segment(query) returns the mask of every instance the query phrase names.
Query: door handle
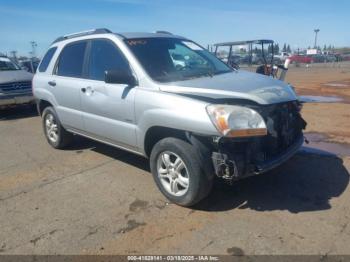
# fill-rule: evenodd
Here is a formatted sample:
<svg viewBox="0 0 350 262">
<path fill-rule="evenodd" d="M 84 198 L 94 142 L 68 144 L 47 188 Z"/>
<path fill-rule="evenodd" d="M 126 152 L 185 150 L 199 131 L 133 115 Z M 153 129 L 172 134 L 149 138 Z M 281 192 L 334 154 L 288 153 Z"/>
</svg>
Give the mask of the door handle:
<svg viewBox="0 0 350 262">
<path fill-rule="evenodd" d="M 81 88 L 81 91 L 87 95 L 90 96 L 93 94 L 95 90 L 90 86 L 86 86 L 88 87 Z"/>
<path fill-rule="evenodd" d="M 48 84 L 53 87 L 56 86 L 56 82 L 54 81 L 49 81 Z"/>
</svg>

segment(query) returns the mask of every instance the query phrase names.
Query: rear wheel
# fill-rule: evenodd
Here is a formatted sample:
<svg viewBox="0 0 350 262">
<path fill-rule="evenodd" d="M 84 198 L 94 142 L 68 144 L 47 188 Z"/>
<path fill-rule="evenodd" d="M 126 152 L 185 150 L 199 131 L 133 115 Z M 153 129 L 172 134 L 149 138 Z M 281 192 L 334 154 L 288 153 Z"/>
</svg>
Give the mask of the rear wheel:
<svg viewBox="0 0 350 262">
<path fill-rule="evenodd" d="M 212 188 L 212 179 L 208 178 L 202 167 L 204 166 L 201 162 L 194 147 L 190 144 L 182 140 L 175 138 L 165 138 L 157 143 L 152 150 L 150 161 L 151 169 L 155 182 L 162 193 L 171 201 L 179 205 L 186 206 L 192 206 L 207 196 Z"/>
<path fill-rule="evenodd" d="M 73 135 L 65 130 L 61 124 L 53 107 L 46 107 L 43 112 L 42 115 L 42 121 L 43 125 L 44 133 L 47 139 L 47 140 L 51 146 L 57 149 L 60 149 L 66 147 L 72 140 Z"/>
</svg>

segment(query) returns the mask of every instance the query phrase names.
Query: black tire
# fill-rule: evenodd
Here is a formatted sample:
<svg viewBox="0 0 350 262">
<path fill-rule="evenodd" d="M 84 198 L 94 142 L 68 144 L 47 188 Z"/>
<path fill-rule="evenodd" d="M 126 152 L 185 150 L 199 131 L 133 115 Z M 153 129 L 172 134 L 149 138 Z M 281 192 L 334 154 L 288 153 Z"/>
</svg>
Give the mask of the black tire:
<svg viewBox="0 0 350 262">
<path fill-rule="evenodd" d="M 42 115 L 42 123 L 45 136 L 48 142 L 53 148 L 58 149 L 62 149 L 70 144 L 73 138 L 73 134 L 70 133 L 64 129 L 60 122 L 56 112 L 55 111 L 53 107 L 46 107 L 43 112 Z M 48 131 L 46 127 L 46 120 L 52 116 L 57 126 L 57 140 L 55 141 L 49 138 Z"/>
<path fill-rule="evenodd" d="M 193 206 L 208 195 L 211 190 L 213 182 L 213 177 L 208 177 L 208 170 L 202 170 L 206 166 L 201 161 L 197 151 L 193 145 L 183 140 L 169 137 L 161 140 L 153 147 L 150 158 L 150 166 L 153 177 L 160 191 L 173 203 L 183 206 Z M 171 152 L 179 156 L 184 163 L 188 172 L 189 182 L 187 192 L 181 196 L 176 196 L 168 192 L 163 185 L 160 177 L 158 173 L 158 158 L 165 152 Z"/>
</svg>

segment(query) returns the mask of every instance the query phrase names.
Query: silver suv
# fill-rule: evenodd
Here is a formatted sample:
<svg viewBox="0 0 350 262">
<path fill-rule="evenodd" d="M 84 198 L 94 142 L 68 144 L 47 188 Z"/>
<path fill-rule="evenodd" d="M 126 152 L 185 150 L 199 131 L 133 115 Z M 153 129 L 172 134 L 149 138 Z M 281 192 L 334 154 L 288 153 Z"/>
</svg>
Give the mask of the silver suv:
<svg viewBox="0 0 350 262">
<path fill-rule="evenodd" d="M 215 175 L 231 183 L 236 180 L 255 174 L 260 174 L 282 163 L 292 156 L 303 143 L 302 130 L 306 124 L 300 114 L 300 105 L 292 87 L 285 83 L 265 76 L 230 68 L 202 47 L 191 40 L 165 32 L 151 33 L 129 33 L 117 34 L 105 29 L 98 29 L 60 37 L 54 41 L 41 63 L 33 81 L 33 87 L 39 113 L 42 117 L 44 133 L 50 145 L 56 148 L 62 148 L 68 145 L 75 133 L 149 158 L 152 173 L 159 190 L 172 202 L 185 206 L 193 205 L 208 195 L 211 189 Z"/>
<path fill-rule="evenodd" d="M 23 70 L 15 63 L 7 57 L 0 55 L 0 108 L 12 105 L 28 103 L 35 101 L 32 94 L 32 82 L 33 74 L 26 72 L 28 71 Z"/>
</svg>

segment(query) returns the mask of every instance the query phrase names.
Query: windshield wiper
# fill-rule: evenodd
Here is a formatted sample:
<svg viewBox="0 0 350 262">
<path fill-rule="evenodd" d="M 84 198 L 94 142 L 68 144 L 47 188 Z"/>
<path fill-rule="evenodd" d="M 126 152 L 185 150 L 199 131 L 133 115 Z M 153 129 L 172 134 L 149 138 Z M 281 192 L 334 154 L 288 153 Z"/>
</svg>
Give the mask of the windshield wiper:
<svg viewBox="0 0 350 262">
<path fill-rule="evenodd" d="M 216 75 L 227 73 L 233 72 L 229 70 L 225 71 L 227 70 L 223 70 L 215 72 L 215 76 Z"/>
<path fill-rule="evenodd" d="M 206 73 L 212 78 L 214 75 L 215 74 L 213 69 L 211 69 Z"/>
</svg>

